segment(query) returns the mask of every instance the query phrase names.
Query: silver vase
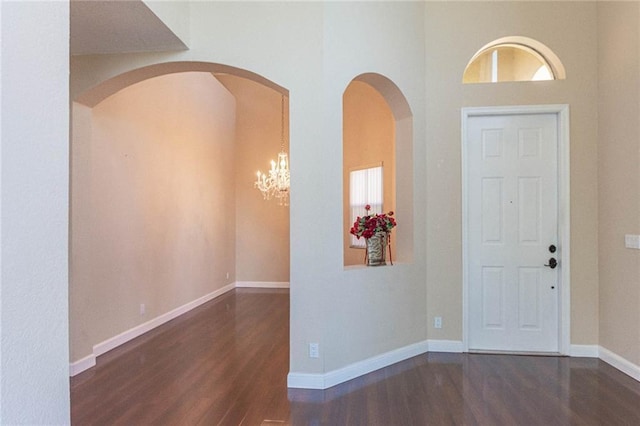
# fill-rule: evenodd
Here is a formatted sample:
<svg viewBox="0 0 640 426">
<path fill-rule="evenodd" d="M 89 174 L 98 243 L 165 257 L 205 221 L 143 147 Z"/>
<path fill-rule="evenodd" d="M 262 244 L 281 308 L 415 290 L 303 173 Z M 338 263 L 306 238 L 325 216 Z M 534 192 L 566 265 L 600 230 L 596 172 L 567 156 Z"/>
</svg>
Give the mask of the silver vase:
<svg viewBox="0 0 640 426">
<path fill-rule="evenodd" d="M 387 235 L 386 233 L 379 233 L 367 239 L 366 238 L 367 254 L 367 266 L 377 266 L 386 265 L 386 257 Z"/>
</svg>

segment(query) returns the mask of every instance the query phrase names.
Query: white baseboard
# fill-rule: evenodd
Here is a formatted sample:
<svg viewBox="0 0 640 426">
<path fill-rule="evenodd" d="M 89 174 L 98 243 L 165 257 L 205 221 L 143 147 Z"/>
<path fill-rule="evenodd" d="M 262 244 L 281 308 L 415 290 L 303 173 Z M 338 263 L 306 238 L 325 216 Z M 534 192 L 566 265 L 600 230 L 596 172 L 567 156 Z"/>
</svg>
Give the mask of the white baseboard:
<svg viewBox="0 0 640 426">
<path fill-rule="evenodd" d="M 463 345 L 462 341 L 444 340 L 427 340 L 359 362 L 337 370 L 324 374 L 288 373 L 288 388 L 326 389 L 349 380 L 420 354 L 428 352 L 440 352 L 463 353 Z M 597 345 L 571 345 L 569 356 L 576 357 L 598 358 L 640 382 L 640 367 L 605 348 Z"/>
<path fill-rule="evenodd" d="M 640 366 L 637 365 L 629 361 L 615 353 L 601 346 L 599 348 L 599 358 L 603 361 L 607 363 L 638 381 L 640 381 Z"/>
<path fill-rule="evenodd" d="M 428 352 L 440 352 L 459 353 L 463 352 L 463 341 L 445 340 L 428 340 Z"/>
<path fill-rule="evenodd" d="M 321 374 L 300 373 L 290 372 L 287 379 L 289 388 L 318 389 L 325 389 L 421 354 L 429 352 L 439 352 L 462 353 L 464 348 L 462 341 L 446 340 L 425 340 L 361 361 L 327 373 Z M 289 282 L 265 282 L 239 281 L 226 286 L 126 331 L 93 346 L 93 353 L 77 361 L 70 363 L 69 370 L 70 376 L 74 376 L 96 365 L 96 358 L 101 355 L 175 318 L 235 288 L 289 288 Z M 571 345 L 569 356 L 578 357 L 598 358 L 640 382 L 640 367 L 604 347 L 596 345 Z"/>
<path fill-rule="evenodd" d="M 92 354 L 70 364 L 69 375 L 72 377 L 96 365 L 96 358 L 95 354 Z"/>
<path fill-rule="evenodd" d="M 287 382 L 288 388 L 313 389 L 326 389 L 324 376 L 323 374 L 303 373 L 295 373 L 289 372 L 287 378 Z"/>
<path fill-rule="evenodd" d="M 596 345 L 576 345 L 572 344 L 570 347 L 570 351 L 569 356 L 572 357 L 597 358 L 599 357 L 599 347 Z"/>
<path fill-rule="evenodd" d="M 427 352 L 428 346 L 427 341 L 423 341 L 400 348 L 341 368 L 324 374 L 292 373 L 288 373 L 288 387 L 293 388 L 316 389 L 326 389 L 344 382 L 407 359 Z"/>
<path fill-rule="evenodd" d="M 291 283 L 287 282 L 270 282 L 248 281 L 238 281 L 235 283 L 235 287 L 240 288 L 289 288 Z"/>
<path fill-rule="evenodd" d="M 197 299 L 170 311 L 157 317 L 106 340 L 93 346 L 93 354 L 79 360 L 70 364 L 70 375 L 74 376 L 94 366 L 97 357 L 149 331 L 191 310 L 235 288 L 235 284 L 232 283 Z"/>
<path fill-rule="evenodd" d="M 235 284 L 230 284 L 188 303 L 159 316 L 98 344 L 93 347 L 93 352 L 96 357 L 101 355 L 171 320 L 209 301 L 233 289 Z"/>
</svg>

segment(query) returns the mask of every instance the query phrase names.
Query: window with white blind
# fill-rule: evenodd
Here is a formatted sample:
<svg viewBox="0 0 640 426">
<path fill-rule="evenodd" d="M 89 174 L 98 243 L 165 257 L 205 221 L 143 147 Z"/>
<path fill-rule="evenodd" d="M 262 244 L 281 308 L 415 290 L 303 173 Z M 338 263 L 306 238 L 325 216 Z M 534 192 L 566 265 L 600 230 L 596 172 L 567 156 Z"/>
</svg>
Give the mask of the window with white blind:
<svg viewBox="0 0 640 426">
<path fill-rule="evenodd" d="M 351 222 L 353 224 L 359 215 L 361 217 L 367 214 L 365 207 L 366 205 L 370 206 L 369 214 L 375 214 L 382 213 L 383 203 L 383 171 L 382 164 L 375 166 L 351 170 L 349 175 L 350 189 L 349 193 Z M 350 235 L 351 239 L 351 247 L 358 248 L 365 248 L 365 240 L 362 238 L 358 239 L 355 235 Z"/>
</svg>

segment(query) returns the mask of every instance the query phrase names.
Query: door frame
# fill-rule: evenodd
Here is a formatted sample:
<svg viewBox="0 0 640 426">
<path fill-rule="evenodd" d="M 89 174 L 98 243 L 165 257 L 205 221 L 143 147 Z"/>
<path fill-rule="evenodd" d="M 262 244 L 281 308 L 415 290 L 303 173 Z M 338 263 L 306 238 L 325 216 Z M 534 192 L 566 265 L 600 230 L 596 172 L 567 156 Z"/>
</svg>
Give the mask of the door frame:
<svg viewBox="0 0 640 426">
<path fill-rule="evenodd" d="M 564 104 L 544 105 L 503 106 L 487 107 L 467 107 L 461 109 L 461 128 L 462 214 L 463 311 L 463 352 L 469 352 L 469 313 L 468 230 L 468 211 L 467 180 L 468 158 L 466 149 L 467 143 L 468 119 L 472 117 L 547 114 L 555 114 L 557 118 L 558 192 L 558 246 L 561 251 L 561 261 L 558 286 L 559 290 L 558 313 L 558 346 L 560 355 L 570 355 L 570 349 L 570 202 L 570 144 L 569 105 Z"/>
</svg>

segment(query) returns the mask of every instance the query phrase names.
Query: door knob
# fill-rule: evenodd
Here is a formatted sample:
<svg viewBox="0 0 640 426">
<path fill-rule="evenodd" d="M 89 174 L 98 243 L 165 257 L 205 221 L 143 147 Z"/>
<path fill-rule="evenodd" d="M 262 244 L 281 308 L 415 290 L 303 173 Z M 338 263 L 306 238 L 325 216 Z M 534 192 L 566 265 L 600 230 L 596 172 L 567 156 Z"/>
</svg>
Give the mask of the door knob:
<svg viewBox="0 0 640 426">
<path fill-rule="evenodd" d="M 552 258 L 549 259 L 549 263 L 544 265 L 545 266 L 550 267 L 548 268 L 554 269 L 556 268 L 558 263 L 556 259 L 552 257 Z"/>
<path fill-rule="evenodd" d="M 553 245 L 550 245 L 548 249 L 550 253 L 555 253 L 557 249 L 555 245 L 551 244 Z"/>
</svg>

